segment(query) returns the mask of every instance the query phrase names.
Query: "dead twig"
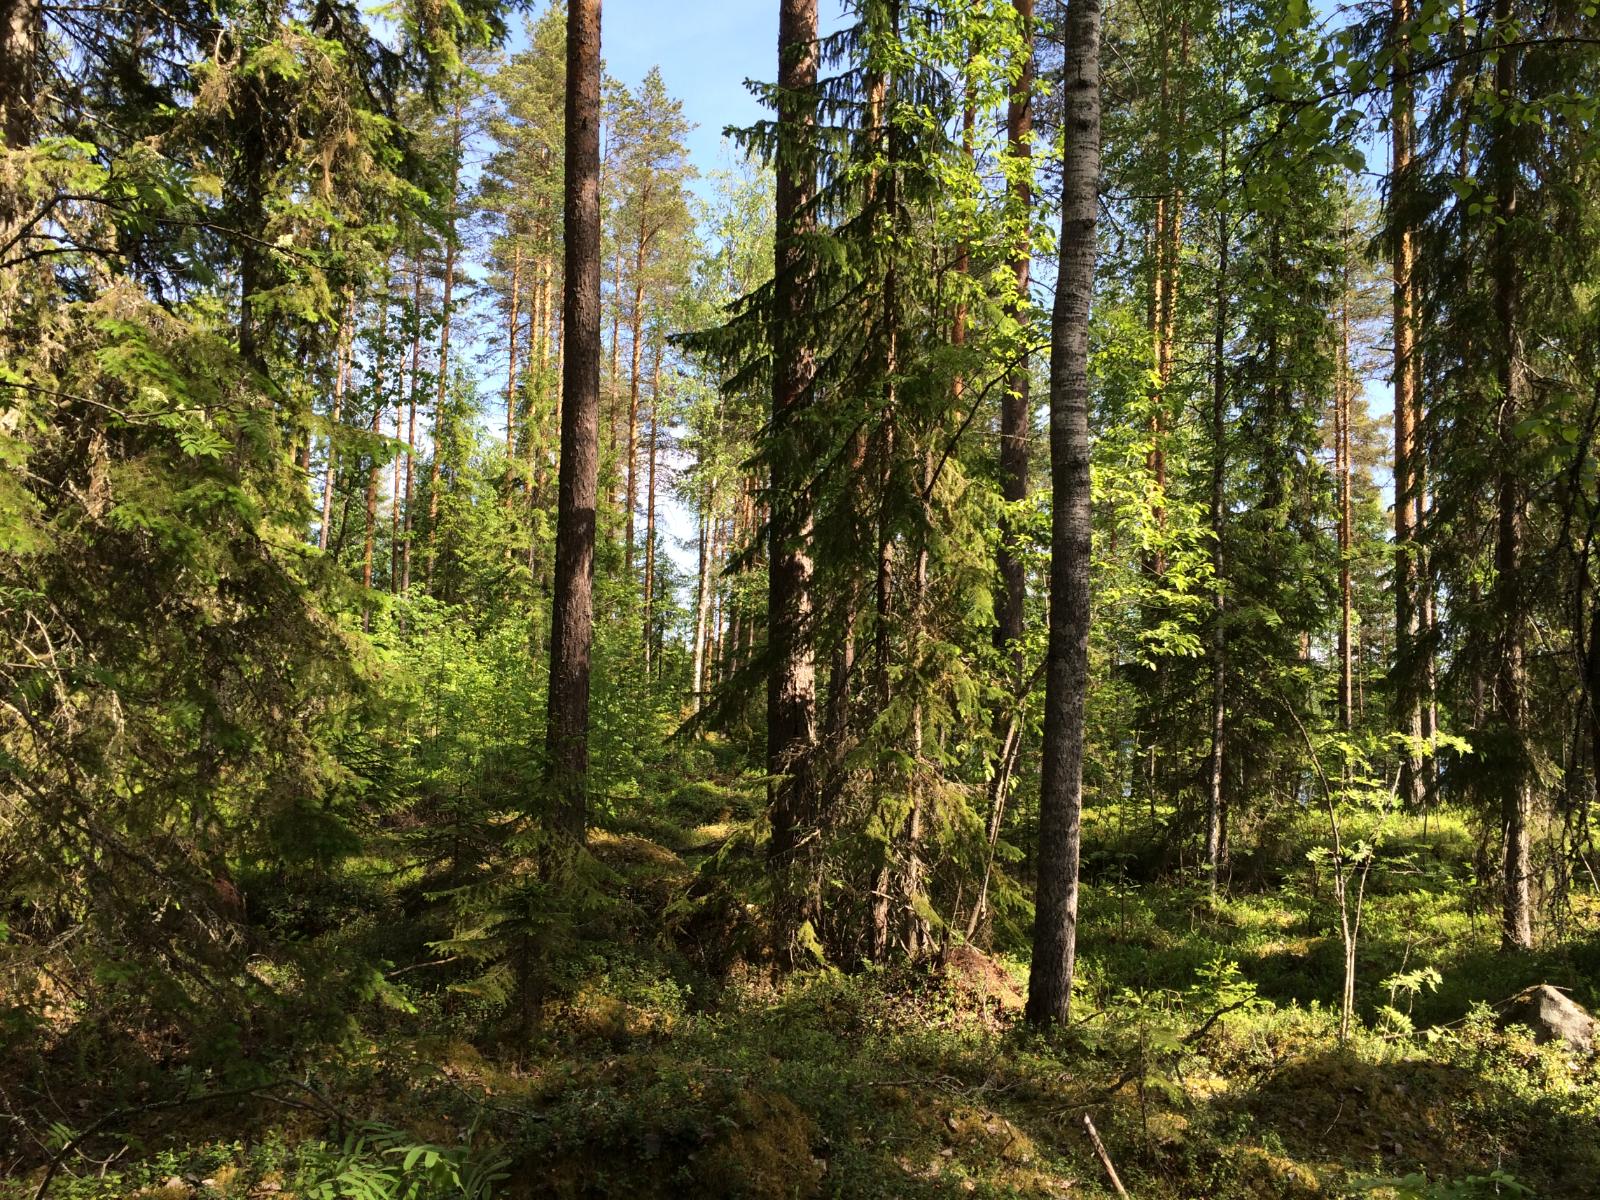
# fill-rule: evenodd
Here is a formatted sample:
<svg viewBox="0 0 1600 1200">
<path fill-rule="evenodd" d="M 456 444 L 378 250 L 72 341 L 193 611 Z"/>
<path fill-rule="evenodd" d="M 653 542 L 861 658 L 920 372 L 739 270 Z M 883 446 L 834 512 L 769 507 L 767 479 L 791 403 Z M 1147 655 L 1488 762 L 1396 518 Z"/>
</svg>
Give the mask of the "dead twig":
<svg viewBox="0 0 1600 1200">
<path fill-rule="evenodd" d="M 1121 1181 L 1107 1150 L 1100 1138 L 1089 1114 L 1085 1112 L 1082 1116 L 1082 1124 L 1116 1194 L 1124 1200 L 1128 1200 L 1128 1194 Z"/>
</svg>

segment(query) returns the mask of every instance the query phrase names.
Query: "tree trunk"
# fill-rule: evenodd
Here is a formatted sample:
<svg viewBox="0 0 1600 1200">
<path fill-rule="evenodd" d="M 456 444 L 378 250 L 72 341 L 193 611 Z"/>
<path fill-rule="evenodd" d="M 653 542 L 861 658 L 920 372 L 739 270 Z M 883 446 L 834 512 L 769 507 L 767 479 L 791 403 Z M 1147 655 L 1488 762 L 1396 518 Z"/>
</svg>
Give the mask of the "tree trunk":
<svg viewBox="0 0 1600 1200">
<path fill-rule="evenodd" d="M 416 434 L 421 357 L 421 313 L 423 293 L 423 267 L 420 252 L 413 260 L 413 303 L 412 307 L 413 333 L 411 352 L 404 482 L 404 514 L 402 526 L 401 565 L 401 593 L 408 593 L 411 585 L 412 540 Z"/>
<path fill-rule="evenodd" d="M 8 150 L 19 151 L 34 144 L 38 126 L 38 71 L 43 35 L 42 5 L 40 0 L 0 0 L 0 139 Z M 6 254 L 21 254 L 27 247 L 11 243 L 22 236 L 26 214 L 20 190 L 14 186 L 0 186 L 0 244 L 9 248 Z M 15 335 L 9 324 L 20 281 L 18 269 L 0 271 L 0 358 L 13 347 Z"/>
<path fill-rule="evenodd" d="M 779 19 L 779 82 L 774 294 L 771 507 L 769 526 L 769 579 L 768 772 L 772 778 L 769 864 L 773 875 L 775 950 L 780 964 L 793 967 L 802 959 L 820 913 L 818 798 L 812 770 L 816 737 L 810 498 L 805 489 L 810 460 L 803 428 L 815 373 L 814 352 L 805 330 L 810 318 L 809 256 L 802 242 L 814 229 L 817 0 L 781 0 Z"/>
<path fill-rule="evenodd" d="M 1413 524 L 1416 497 L 1415 444 L 1416 372 L 1414 338 L 1413 230 L 1409 197 L 1413 167 L 1414 105 L 1408 50 L 1413 0 L 1392 0 L 1392 38 L 1396 48 L 1392 97 L 1391 135 L 1392 139 L 1391 202 L 1393 221 L 1393 330 L 1395 586 L 1396 618 L 1395 683 L 1396 720 L 1400 730 L 1419 742 L 1422 732 L 1416 649 L 1418 626 L 1416 589 L 1417 565 Z M 1423 764 L 1413 745 L 1403 756 L 1399 792 L 1401 801 L 1419 808 L 1423 800 Z"/>
<path fill-rule="evenodd" d="M 1212 589 L 1210 752 L 1208 770 L 1205 858 L 1208 884 L 1214 893 L 1222 873 L 1225 850 L 1226 797 L 1224 792 L 1227 655 L 1224 541 L 1226 511 L 1227 421 L 1227 341 L 1229 321 L 1230 215 L 1225 206 L 1217 214 L 1218 255 L 1213 340 L 1211 431 L 1212 450 L 1210 506 Z M 1228 136 L 1224 130 L 1220 148 L 1220 177 L 1224 193 L 1228 189 Z"/>
<path fill-rule="evenodd" d="M 1350 423 L 1354 385 L 1351 351 L 1350 306 L 1351 298 L 1350 257 L 1353 252 L 1347 210 L 1344 230 L 1340 319 L 1341 326 L 1335 399 L 1335 458 L 1338 514 L 1339 582 L 1341 612 L 1338 640 L 1339 674 L 1338 704 L 1341 730 L 1348 732 L 1354 727 L 1353 657 L 1353 595 L 1350 557 L 1353 549 L 1352 473 Z"/>
<path fill-rule="evenodd" d="M 355 314 L 354 296 L 348 296 L 344 311 L 344 323 L 340 331 L 336 352 L 335 375 L 328 438 L 318 544 L 319 549 L 326 551 L 329 544 L 329 534 L 338 463 L 337 434 L 341 418 L 342 406 L 349 375 Z"/>
<path fill-rule="evenodd" d="M 446 232 L 441 304 L 441 327 L 433 437 L 433 451 L 430 470 L 429 519 L 426 571 L 426 581 L 431 593 L 433 588 L 437 554 L 437 529 L 440 500 L 441 466 L 449 381 L 449 357 L 453 309 L 453 290 L 457 253 L 456 225 L 460 167 L 463 136 L 460 101 L 456 100 L 453 112 L 453 136 L 451 206 Z"/>
<path fill-rule="evenodd" d="M 565 359 L 547 731 L 548 773 L 556 798 L 555 826 L 578 843 L 586 836 L 590 662 L 598 468 L 600 320 L 600 240 L 599 151 L 601 0 L 571 0 L 568 17 L 566 98 L 563 329 L 570 344 Z"/>
<path fill-rule="evenodd" d="M 366 592 L 372 588 L 379 473 L 376 448 L 371 451 L 365 499 L 365 533 L 362 584 Z M 373 366 L 372 395 L 373 408 L 370 429 L 375 439 L 381 430 L 380 418 L 384 408 L 383 375 L 384 357 L 387 347 L 388 289 L 386 280 L 380 296 L 378 337 Z M 362 626 L 364 631 L 370 631 L 371 619 L 370 597 L 364 597 Z"/>
<path fill-rule="evenodd" d="M 610 336 L 609 380 L 606 419 L 607 431 L 607 447 L 614 459 L 618 448 L 617 435 L 617 411 L 620 399 L 620 332 L 623 288 L 622 283 L 622 247 L 620 236 L 614 253 L 613 270 L 613 293 Z M 616 486 L 612 482 L 608 487 Z"/>
<path fill-rule="evenodd" d="M 391 464 L 391 535 L 389 592 L 396 595 L 400 590 L 401 572 L 400 568 L 402 505 L 402 474 L 403 466 L 400 453 L 396 453 Z M 403 406 L 399 399 L 404 368 L 402 357 L 396 364 L 396 399 L 394 407 L 394 439 L 397 444 L 403 440 Z"/>
<path fill-rule="evenodd" d="M 711 519 L 709 514 L 710 496 L 704 501 L 699 523 L 699 546 L 695 636 L 692 659 L 692 678 L 693 706 L 696 712 L 701 706 L 705 689 L 705 650 L 713 588 L 710 549 L 710 533 Z"/>
<path fill-rule="evenodd" d="M 1527 690 L 1521 577 L 1526 518 L 1525 486 L 1518 467 L 1516 426 L 1523 414 L 1528 384 L 1521 326 L 1522 265 L 1509 232 L 1518 215 L 1518 172 L 1510 117 L 1518 83 L 1518 51 L 1503 46 L 1495 64 L 1495 89 L 1505 111 L 1494 120 L 1491 154 L 1499 222 L 1494 232 L 1495 304 L 1501 337 L 1498 368 L 1501 395 L 1497 426 L 1501 471 L 1497 488 L 1498 521 L 1495 554 L 1496 599 L 1501 621 L 1500 708 L 1509 744 L 1510 761 L 1503 773 L 1502 817 L 1504 833 L 1502 948 L 1513 952 L 1533 949 L 1529 843 L 1532 800 L 1528 740 Z M 1515 39 L 1510 0 L 1494 0 L 1494 37 L 1497 43 Z"/>
<path fill-rule="evenodd" d="M 634 265 L 633 307 L 631 312 L 630 389 L 626 446 L 625 519 L 625 574 L 631 578 L 635 551 L 635 511 L 637 504 L 637 440 L 642 348 L 641 341 L 644 296 L 643 277 L 647 239 L 641 215 Z"/>
<path fill-rule="evenodd" d="M 33 144 L 38 123 L 36 98 L 38 67 L 43 29 L 41 0 L 0 0 L 0 134 L 7 149 L 20 150 Z"/>
<path fill-rule="evenodd" d="M 1010 262 L 1016 294 L 1008 301 L 1008 314 L 1019 323 L 1019 346 L 1024 351 L 1002 395 L 1000 420 L 999 481 L 1003 500 L 1014 506 L 1027 500 L 1031 414 L 1029 393 L 1030 373 L 1026 351 L 1029 329 L 1031 255 L 1032 163 L 1031 158 L 1032 112 L 1031 100 L 1034 84 L 1034 0 L 1013 0 L 1024 38 L 1020 70 L 1010 92 L 1007 111 L 1007 155 L 1010 161 L 1006 174 L 1008 220 L 1014 224 Z M 1023 633 L 1026 573 L 1012 520 L 1002 518 L 997 558 L 1001 592 L 996 634 L 997 647 L 1009 655 L 1013 680 L 1020 680 L 1022 670 L 1021 641 Z"/>
<path fill-rule="evenodd" d="M 551 319 L 549 289 L 550 263 L 541 255 L 535 262 L 535 281 L 527 338 L 525 371 L 531 376 L 523 385 L 528 401 L 523 407 L 524 426 L 519 456 L 524 503 L 530 512 L 545 503 L 547 481 L 544 460 L 550 428 L 559 428 L 559 414 L 547 425 L 543 405 L 546 389 L 547 350 L 545 328 Z M 535 573 L 536 546 L 530 521 L 528 555 L 530 573 Z"/>
<path fill-rule="evenodd" d="M 1063 78 L 1065 145 L 1060 263 L 1052 325 L 1051 394 L 1052 552 L 1034 942 L 1026 1015 L 1037 1026 L 1068 1021 L 1075 959 L 1090 604 L 1091 515 L 1088 363 L 1090 310 L 1095 276 L 1101 119 L 1099 0 L 1068 0 L 1065 22 L 1066 54 Z"/>
<path fill-rule="evenodd" d="M 658 338 L 653 348 L 650 402 L 648 416 L 649 430 L 647 456 L 645 551 L 643 598 L 643 646 L 646 675 L 651 673 L 655 636 L 654 625 L 655 555 L 657 462 L 659 444 L 658 431 L 662 346 Z"/>
<path fill-rule="evenodd" d="M 550 297 L 552 286 L 552 266 L 548 259 L 542 258 L 540 264 L 540 300 L 541 322 L 538 333 L 538 365 L 541 377 L 548 366 L 553 324 L 553 315 Z"/>
<path fill-rule="evenodd" d="M 517 358 L 520 311 L 520 291 L 522 267 L 521 242 L 515 240 L 513 248 L 513 261 L 510 282 L 510 298 L 507 334 L 508 360 L 506 390 L 506 405 L 505 446 L 507 469 L 506 498 L 508 505 L 513 491 L 512 481 L 514 477 L 516 457 L 516 402 Z M 538 313 L 534 311 L 532 323 L 536 326 Z"/>
</svg>

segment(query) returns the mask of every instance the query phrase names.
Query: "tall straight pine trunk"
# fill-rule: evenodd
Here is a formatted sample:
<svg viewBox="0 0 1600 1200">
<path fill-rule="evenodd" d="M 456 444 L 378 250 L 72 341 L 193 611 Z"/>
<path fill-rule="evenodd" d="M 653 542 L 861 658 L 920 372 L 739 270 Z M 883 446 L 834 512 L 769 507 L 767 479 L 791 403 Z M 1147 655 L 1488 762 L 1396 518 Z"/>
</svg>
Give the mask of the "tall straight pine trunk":
<svg viewBox="0 0 1600 1200">
<path fill-rule="evenodd" d="M 419 253 L 413 260 L 412 337 L 408 394 L 408 421 L 406 439 L 404 479 L 404 515 L 402 524 L 401 573 L 400 591 L 407 594 L 410 590 L 412 553 L 413 506 L 417 412 L 421 361 L 421 318 L 423 291 L 423 268 Z"/>
<path fill-rule="evenodd" d="M 1335 389 L 1335 451 L 1338 523 L 1340 618 L 1338 641 L 1339 674 L 1338 703 L 1341 730 L 1348 732 L 1353 728 L 1354 718 L 1353 658 L 1352 654 L 1354 614 L 1351 556 L 1353 545 L 1352 476 L 1350 422 L 1354 382 L 1350 312 L 1352 296 L 1351 263 L 1353 249 L 1347 199 L 1342 244 L 1342 283 L 1340 317 L 1341 328 Z"/>
<path fill-rule="evenodd" d="M 1019 72 L 1010 92 L 1007 111 L 1007 217 L 1013 228 L 1010 262 L 1015 292 L 1008 304 L 1009 314 L 1022 325 L 1018 347 L 1026 347 L 1031 263 L 1030 229 L 1032 198 L 1032 93 L 1034 85 L 1034 0 L 1013 0 L 1024 39 Z M 1009 505 L 1026 501 L 1028 486 L 1030 411 L 1028 360 L 1024 349 L 1001 398 L 999 469 L 1001 493 Z M 997 647 L 1009 655 L 1013 682 L 1020 682 L 1022 667 L 1020 644 L 1023 631 L 1026 570 L 1017 546 L 1017 534 L 1010 519 L 1003 519 L 997 555 L 1001 592 L 996 635 Z"/>
<path fill-rule="evenodd" d="M 636 547 L 636 509 L 638 500 L 637 453 L 642 354 L 642 338 L 645 292 L 643 280 L 648 239 L 641 212 L 634 263 L 634 282 L 630 320 L 630 380 L 625 452 L 625 575 L 632 576 Z"/>
<path fill-rule="evenodd" d="M 600 332 L 600 248 L 599 151 L 601 0 L 572 0 L 568 14 L 565 143 L 563 326 L 566 351 L 563 367 L 561 439 L 547 726 L 548 775 L 556 797 L 555 826 L 580 843 L 586 835 L 590 665 L 593 624 L 593 583 L 597 501 Z"/>
<path fill-rule="evenodd" d="M 643 598 L 643 648 L 647 676 L 652 671 L 655 637 L 655 615 L 654 606 L 656 557 L 655 550 L 657 481 L 657 463 L 659 447 L 659 426 L 662 344 L 659 336 L 653 345 L 648 423 L 646 501 Z"/>
<path fill-rule="evenodd" d="M 505 449 L 507 466 L 506 497 L 508 505 L 512 497 L 516 458 L 516 395 L 522 267 L 521 241 L 516 240 L 513 247 L 513 260 L 510 278 L 509 308 L 506 339 L 508 355 L 506 393 Z M 537 310 L 531 320 L 537 325 Z"/>
<path fill-rule="evenodd" d="M 1227 425 L 1228 387 L 1226 354 L 1230 320 L 1229 311 L 1231 216 L 1225 206 L 1217 212 L 1217 269 L 1213 337 L 1211 428 L 1212 453 L 1209 519 L 1211 530 L 1212 599 L 1210 732 L 1205 847 L 1207 876 L 1210 888 L 1215 891 L 1222 873 L 1226 844 L 1226 802 L 1225 789 L 1227 644 L 1224 539 L 1226 513 Z M 1228 185 L 1228 135 L 1224 129 L 1220 145 L 1219 164 L 1224 193 Z"/>
<path fill-rule="evenodd" d="M 356 309 L 353 295 L 348 295 L 343 312 L 344 319 L 339 335 L 336 352 L 335 373 L 327 448 L 318 543 L 319 549 L 326 551 L 329 544 L 329 536 L 338 465 L 337 434 L 341 418 L 343 402 L 350 371 L 353 335 Z"/>
<path fill-rule="evenodd" d="M 816 362 L 809 338 L 809 260 L 803 243 L 814 227 L 817 6 L 815 0 L 780 0 L 773 351 L 772 452 L 770 459 L 769 583 L 768 770 L 772 778 L 769 865 L 773 876 L 775 951 L 781 964 L 794 966 L 804 955 L 807 929 L 813 932 L 820 910 L 817 833 L 818 803 L 813 767 L 816 738 L 810 499 L 805 490 L 810 458 L 803 452 L 805 411 L 810 400 Z"/>
<path fill-rule="evenodd" d="M 453 109 L 451 207 L 446 235 L 442 283 L 441 320 L 433 431 L 433 448 L 429 482 L 428 527 L 426 573 L 426 581 L 432 593 L 437 556 L 437 529 L 440 501 L 442 457 L 445 440 L 453 311 L 453 291 L 458 253 L 457 224 L 461 154 L 464 137 L 461 106 L 458 99 Z"/>
<path fill-rule="evenodd" d="M 1090 313 L 1095 274 L 1101 125 L 1099 0 L 1069 0 L 1065 19 L 1066 53 L 1063 79 L 1065 143 L 1059 271 L 1052 322 L 1050 424 L 1052 491 L 1052 552 L 1034 939 L 1026 1016 L 1036 1027 L 1068 1021 L 1075 961 L 1090 600 L 1091 515 L 1088 358 Z"/>
<path fill-rule="evenodd" d="M 381 416 L 384 409 L 384 358 L 387 348 L 387 327 L 389 300 L 387 281 L 388 265 L 384 267 L 385 283 L 379 298 L 379 325 L 372 377 L 372 411 L 370 431 L 374 436 L 374 444 L 381 429 Z M 368 593 L 372 587 L 380 468 L 375 449 L 370 453 L 365 500 L 365 532 L 362 583 Z M 364 598 L 362 625 L 364 631 L 370 631 L 372 610 L 370 594 Z"/>
<path fill-rule="evenodd" d="M 1416 386 L 1412 211 L 1409 199 L 1414 153 L 1414 91 L 1410 76 L 1409 41 L 1413 16 L 1412 0 L 1392 0 L 1392 35 L 1396 51 L 1392 90 L 1390 203 L 1392 211 L 1394 462 L 1395 596 L 1396 611 L 1395 664 L 1395 717 L 1400 731 L 1415 739 L 1402 760 L 1399 798 L 1417 808 L 1423 803 L 1423 764 L 1415 749 L 1422 735 L 1419 677 L 1422 665 L 1417 661 L 1418 608 L 1417 595 L 1417 551 L 1414 534 L 1417 495 Z"/>
<path fill-rule="evenodd" d="M 1526 486 L 1519 468 L 1516 426 L 1524 413 L 1529 387 L 1522 327 L 1522 268 L 1509 231 L 1517 217 L 1519 180 L 1511 116 L 1518 83 L 1518 51 L 1512 46 L 1501 48 L 1495 64 L 1494 85 L 1503 112 L 1495 118 L 1491 139 L 1490 166 L 1499 222 L 1494 233 L 1495 305 L 1501 339 L 1498 367 L 1500 391 L 1497 433 L 1500 447 L 1495 558 L 1496 603 L 1501 621 L 1499 700 L 1510 760 L 1502 778 L 1502 822 L 1504 831 L 1502 949 L 1525 951 L 1533 947 L 1530 848 L 1532 794 L 1527 752 L 1528 728 L 1525 629 L 1522 592 L 1523 546 L 1526 539 Z M 1511 0 L 1495 0 L 1493 37 L 1497 43 L 1513 42 L 1518 35 L 1512 21 Z"/>
</svg>

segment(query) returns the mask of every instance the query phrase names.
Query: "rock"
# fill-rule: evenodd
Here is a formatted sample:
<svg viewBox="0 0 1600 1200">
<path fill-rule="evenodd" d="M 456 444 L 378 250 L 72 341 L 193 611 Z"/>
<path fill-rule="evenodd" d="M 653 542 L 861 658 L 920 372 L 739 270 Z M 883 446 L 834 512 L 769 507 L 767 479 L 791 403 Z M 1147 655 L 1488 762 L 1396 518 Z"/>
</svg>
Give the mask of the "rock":
<svg viewBox="0 0 1600 1200">
<path fill-rule="evenodd" d="M 1588 1054 L 1595 1048 L 1596 1019 L 1582 1007 L 1551 985 L 1541 984 L 1521 992 L 1501 1005 L 1502 1023 L 1521 1025 L 1533 1032 L 1536 1042 L 1545 1043 L 1560 1040 L 1573 1052 Z"/>
</svg>

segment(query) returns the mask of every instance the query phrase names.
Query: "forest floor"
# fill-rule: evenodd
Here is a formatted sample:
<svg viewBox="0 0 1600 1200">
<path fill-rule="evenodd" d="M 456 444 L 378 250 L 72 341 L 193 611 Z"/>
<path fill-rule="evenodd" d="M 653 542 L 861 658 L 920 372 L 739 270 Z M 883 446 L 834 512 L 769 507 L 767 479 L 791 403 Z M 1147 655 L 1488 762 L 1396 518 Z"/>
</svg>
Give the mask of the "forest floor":
<svg viewBox="0 0 1600 1200">
<path fill-rule="evenodd" d="M 1130 823 L 1090 822 L 1074 1026 L 1049 1037 L 1027 1032 L 1018 1019 L 1027 970 L 1021 960 L 957 949 L 941 968 L 810 972 L 777 986 L 761 968 L 736 965 L 712 975 L 683 953 L 696 862 L 724 843 L 729 828 L 719 821 L 602 831 L 593 847 L 652 925 L 676 930 L 676 945 L 644 929 L 634 950 L 590 957 L 560 999 L 546 1001 L 528 1036 L 486 1031 L 482 1008 L 406 973 L 360 1017 L 358 1035 L 296 1061 L 293 1076 L 199 1104 L 142 1109 L 137 1098 L 170 1093 L 173 1080 L 158 1062 L 129 1055 L 132 1039 L 64 1037 L 46 1075 L 15 1086 L 48 1090 L 60 1127 L 35 1132 L 61 1159 L 48 1194 L 68 1198 L 499 1196 L 520 1197 L 1094 1197 L 1114 1194 L 1082 1126 L 1089 1113 L 1132 1197 L 1600 1196 L 1600 1071 L 1499 1023 L 1489 1005 L 1546 980 L 1593 1009 L 1600 1000 L 1600 911 L 1581 897 L 1567 936 L 1552 932 L 1534 957 L 1500 956 L 1493 910 L 1471 884 L 1475 840 L 1452 814 L 1390 826 L 1369 884 L 1355 1032 L 1341 1045 L 1335 1009 L 1343 963 L 1331 890 L 1305 858 L 1318 833 L 1309 815 L 1288 814 L 1277 828 L 1251 831 L 1265 849 L 1238 864 L 1225 899 L 1196 884 L 1140 878 L 1155 866 Z M 38 1168 L 0 1187 L 0 1197 L 33 1196 L 43 1173 Z M 119 1102 L 124 1111 L 61 1154 L 62 1145 Z M 195 1078 L 189 1093 L 228 1088 Z"/>
</svg>

